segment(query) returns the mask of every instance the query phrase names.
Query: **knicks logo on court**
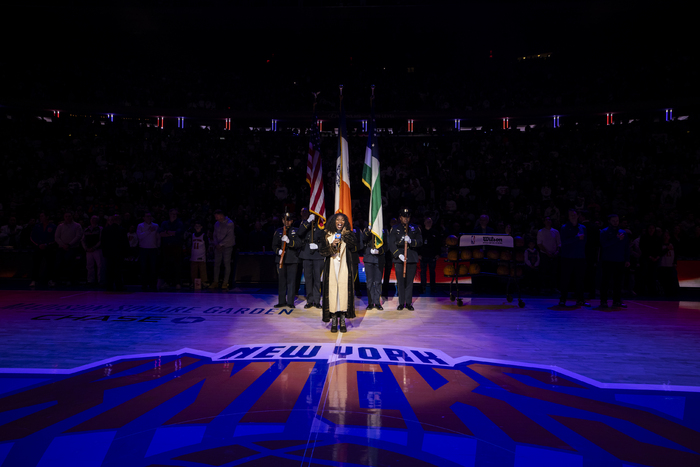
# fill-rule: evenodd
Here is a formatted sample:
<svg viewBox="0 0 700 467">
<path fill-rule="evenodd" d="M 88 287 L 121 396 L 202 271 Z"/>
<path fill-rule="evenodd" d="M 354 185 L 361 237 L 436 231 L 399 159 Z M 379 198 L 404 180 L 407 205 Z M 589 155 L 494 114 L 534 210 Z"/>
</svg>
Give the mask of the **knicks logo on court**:
<svg viewBox="0 0 700 467">
<path fill-rule="evenodd" d="M 583 465 L 584 461 L 616 465 L 631 464 L 663 466 L 700 465 L 700 436 L 695 419 L 685 420 L 685 407 L 698 407 L 698 392 L 641 390 L 598 385 L 561 371 L 503 363 L 453 359 L 438 350 L 366 345 L 300 344 L 266 344 L 232 347 L 216 354 L 186 350 L 153 356 L 121 357 L 72 370 L 4 370 L 0 377 L 0 465 L 102 465 L 109 466 L 222 465 L 234 462 L 238 465 L 337 465 L 477 465 L 488 460 L 493 465 Z"/>
</svg>

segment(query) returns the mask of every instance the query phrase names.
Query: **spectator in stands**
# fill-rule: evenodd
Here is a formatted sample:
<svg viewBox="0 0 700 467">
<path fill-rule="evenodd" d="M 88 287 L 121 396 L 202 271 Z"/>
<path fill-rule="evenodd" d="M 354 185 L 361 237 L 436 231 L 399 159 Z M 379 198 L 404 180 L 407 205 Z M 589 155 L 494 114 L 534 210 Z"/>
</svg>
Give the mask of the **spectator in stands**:
<svg viewBox="0 0 700 467">
<path fill-rule="evenodd" d="M 136 232 L 137 225 L 132 223 L 128 226 L 127 238 L 129 245 L 129 249 L 127 257 L 134 258 L 139 258 L 139 249 L 138 251 L 139 241 L 138 236 Z"/>
<path fill-rule="evenodd" d="M 479 218 L 478 223 L 475 230 L 475 233 L 482 234 L 487 234 L 494 233 L 494 229 L 488 225 L 490 221 L 490 217 L 486 214 L 482 214 Z"/>
<path fill-rule="evenodd" d="M 56 266 L 57 276 L 59 276 L 65 281 L 69 281 L 73 286 L 78 283 L 76 267 L 76 263 L 80 253 L 81 242 L 83 235 L 83 229 L 81 225 L 73 220 L 72 212 L 66 212 L 64 215 L 64 221 L 56 227 L 55 240 L 58 247 Z"/>
<path fill-rule="evenodd" d="M 54 277 L 54 263 L 56 256 L 56 248 L 55 235 L 56 227 L 48 218 L 44 212 L 39 214 L 39 223 L 35 224 L 31 233 L 31 241 L 34 248 L 33 257 L 32 281 L 30 287 L 36 286 L 37 282 L 46 283 L 50 286 L 55 286 Z M 40 274 L 44 265 L 44 273 Z"/>
<path fill-rule="evenodd" d="M 102 249 L 105 261 L 106 290 L 111 291 L 125 291 L 123 272 L 124 261 L 129 249 L 129 243 L 126 230 L 121 225 L 122 221 L 121 216 L 117 214 L 109 217 L 108 223 L 102 232 Z"/>
<path fill-rule="evenodd" d="M 641 277 L 641 286 L 645 294 L 654 296 L 657 292 L 657 287 L 656 285 L 658 280 L 657 273 L 658 262 L 662 253 L 662 244 L 661 239 L 656 232 L 656 228 L 654 224 L 649 224 L 645 233 L 640 237 L 639 246 L 641 253 L 640 261 Z"/>
<path fill-rule="evenodd" d="M 421 293 L 425 292 L 428 273 L 430 277 L 430 289 L 433 294 L 435 291 L 435 279 L 437 259 L 441 253 L 442 241 L 437 228 L 433 228 L 433 223 L 432 218 L 426 216 L 422 230 L 423 245 L 419 249 L 420 270 L 421 282 Z"/>
<path fill-rule="evenodd" d="M 578 222 L 579 213 L 574 208 L 568 209 L 568 222 L 562 226 L 561 233 L 561 294 L 559 306 L 565 306 L 572 280 L 574 283 L 576 306 L 591 306 L 584 300 L 583 285 L 584 285 L 586 240 L 587 238 L 586 227 Z"/>
<path fill-rule="evenodd" d="M 218 209 L 213 213 L 216 220 L 213 235 L 213 242 L 215 249 L 214 278 L 212 286 L 219 287 L 220 271 L 222 260 L 224 267 L 224 273 L 223 282 L 220 287 L 224 290 L 228 290 L 231 271 L 231 261 L 233 249 L 236 243 L 235 238 L 235 230 L 233 221 L 224 214 L 222 210 Z"/>
<path fill-rule="evenodd" d="M 190 252 L 190 262 L 191 282 L 190 287 L 194 289 L 196 280 L 200 279 L 202 288 L 208 288 L 207 263 L 207 253 L 209 246 L 209 240 L 203 229 L 202 221 L 196 220 L 192 230 L 187 232 L 189 237 L 188 244 Z"/>
<path fill-rule="evenodd" d="M 138 238 L 139 250 L 139 257 L 141 276 L 142 290 L 149 290 L 155 292 L 157 291 L 157 273 L 158 255 L 160 244 L 160 237 L 158 233 L 158 225 L 153 222 L 153 215 L 148 211 L 144 216 L 144 221 L 137 226 L 136 233 Z"/>
<path fill-rule="evenodd" d="M 537 232 L 537 244 L 541 254 L 541 272 L 543 288 L 550 289 L 554 289 L 555 278 L 558 270 L 559 254 L 561 246 L 561 240 L 559 231 L 553 228 L 551 219 L 545 216 L 544 223 L 544 227 Z"/>
<path fill-rule="evenodd" d="M 181 287 L 182 257 L 185 229 L 183 222 L 178 217 L 178 210 L 173 208 L 169 212 L 169 219 L 161 223 L 159 229 L 159 234 L 161 238 L 161 253 L 163 273 L 163 277 L 168 286 L 174 286 L 178 291 Z"/>
<path fill-rule="evenodd" d="M 661 251 L 661 255 L 658 264 L 658 280 L 666 296 L 672 297 L 677 295 L 679 286 L 676 264 L 675 248 L 673 243 L 671 243 L 671 234 L 668 229 L 663 232 Z"/>
<path fill-rule="evenodd" d="M 534 290 L 537 295 L 541 292 L 540 256 L 539 251 L 536 247 L 535 241 L 531 240 L 528 243 L 528 247 L 525 252 L 524 257 L 526 268 L 524 272 L 524 277 L 526 285 L 530 288 Z"/>
<path fill-rule="evenodd" d="M 20 237 L 23 227 L 17 224 L 16 217 L 13 216 L 9 218 L 7 225 L 0 227 L 0 246 L 10 246 L 16 248 L 20 245 Z"/>
<path fill-rule="evenodd" d="M 248 249 L 251 251 L 264 251 L 269 250 L 269 246 L 272 240 L 270 235 L 267 231 L 263 230 L 262 224 L 260 220 L 256 220 L 254 224 L 253 229 L 248 236 Z"/>
<path fill-rule="evenodd" d="M 98 284 L 104 285 L 105 279 L 104 260 L 101 243 L 102 232 L 102 228 L 99 224 L 99 219 L 96 215 L 91 217 L 89 226 L 83 231 L 82 246 L 86 253 L 87 279 L 88 286 L 94 286 Z"/>
</svg>

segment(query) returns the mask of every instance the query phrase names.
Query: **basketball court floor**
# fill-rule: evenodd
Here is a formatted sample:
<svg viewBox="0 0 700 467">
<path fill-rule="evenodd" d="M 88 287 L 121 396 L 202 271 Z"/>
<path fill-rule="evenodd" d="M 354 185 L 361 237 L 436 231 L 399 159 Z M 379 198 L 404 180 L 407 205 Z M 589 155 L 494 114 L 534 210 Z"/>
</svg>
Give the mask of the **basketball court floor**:
<svg viewBox="0 0 700 467">
<path fill-rule="evenodd" d="M 316 308 L 306 309 L 301 296 L 295 308 L 275 309 L 276 296 L 249 289 L 235 292 L 112 293 L 93 291 L 0 291 L 0 466 L 126 466 L 130 467 L 263 466 L 700 466 L 700 302 L 628 300 L 629 308 L 604 311 L 591 308 L 556 306 L 557 299 L 525 299 L 524 309 L 504 298 L 465 297 L 461 308 L 446 297 L 420 297 L 414 301 L 415 311 L 397 311 L 395 297 L 383 304 L 385 311 L 365 311 L 367 299 L 357 299 L 358 314 L 345 334 L 332 334 Z"/>
</svg>

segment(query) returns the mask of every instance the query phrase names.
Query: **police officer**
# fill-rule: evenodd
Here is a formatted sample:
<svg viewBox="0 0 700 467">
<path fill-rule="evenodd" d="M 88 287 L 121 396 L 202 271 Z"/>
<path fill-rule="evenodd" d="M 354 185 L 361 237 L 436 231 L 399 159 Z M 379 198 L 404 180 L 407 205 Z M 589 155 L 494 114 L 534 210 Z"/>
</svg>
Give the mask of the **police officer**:
<svg viewBox="0 0 700 467">
<path fill-rule="evenodd" d="M 315 214 L 309 212 L 307 208 L 303 208 L 301 212 L 302 221 L 297 231 L 297 236 L 301 241 L 303 245 L 299 253 L 299 257 L 303 265 L 305 280 L 306 295 L 307 303 L 303 308 L 320 307 L 321 287 L 321 274 L 323 267 L 325 258 L 321 256 L 318 249 L 326 232 L 319 227 Z"/>
<path fill-rule="evenodd" d="M 391 250 L 396 273 L 398 288 L 399 304 L 396 310 L 403 310 L 405 306 L 409 310 L 413 311 L 412 301 L 413 281 L 416 272 L 418 260 L 418 254 L 417 249 L 423 245 L 421 230 L 415 225 L 410 223 L 411 211 L 407 208 L 403 208 L 400 213 L 400 223 L 393 226 L 389 234 L 388 245 Z M 404 279 L 404 268 L 406 268 L 406 273 Z M 403 254 L 406 248 L 406 256 Z"/>
<path fill-rule="evenodd" d="M 382 277 L 385 266 L 386 236 L 386 230 L 382 231 L 381 243 L 371 231 L 371 226 L 369 226 L 362 231 L 362 239 L 365 246 L 364 251 L 364 264 L 365 268 L 368 303 L 367 311 L 375 308 L 378 310 L 383 310 L 380 299 L 382 288 Z"/>
<path fill-rule="evenodd" d="M 301 246 L 301 242 L 298 238 L 296 228 L 292 227 L 293 217 L 291 213 L 286 212 L 283 218 L 284 227 L 276 230 L 273 236 L 272 247 L 276 254 L 275 259 L 275 265 L 279 275 L 278 282 L 278 289 L 279 301 L 274 307 L 289 307 L 294 308 L 294 303 L 296 288 L 296 275 L 298 264 L 298 251 Z M 280 261 L 282 253 L 284 255 L 281 266 Z"/>
</svg>

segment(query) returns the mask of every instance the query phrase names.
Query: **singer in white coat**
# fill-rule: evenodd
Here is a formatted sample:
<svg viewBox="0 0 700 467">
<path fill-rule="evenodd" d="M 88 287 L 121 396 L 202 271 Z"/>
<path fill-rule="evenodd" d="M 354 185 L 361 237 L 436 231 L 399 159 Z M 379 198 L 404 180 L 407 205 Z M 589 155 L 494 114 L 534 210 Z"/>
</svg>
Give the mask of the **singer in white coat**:
<svg viewBox="0 0 700 467">
<path fill-rule="evenodd" d="M 356 244 L 356 238 L 350 227 L 347 217 L 343 214 L 336 214 L 331 217 L 326 225 L 326 233 L 319 251 L 325 259 L 323 274 L 323 322 L 331 322 L 331 332 L 337 332 L 339 326 L 341 332 L 347 332 L 345 318 L 355 318 L 354 295 L 353 285 L 354 287 L 355 268 L 351 252 L 355 250 Z"/>
</svg>

